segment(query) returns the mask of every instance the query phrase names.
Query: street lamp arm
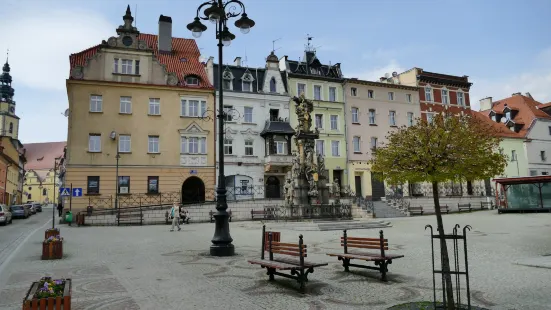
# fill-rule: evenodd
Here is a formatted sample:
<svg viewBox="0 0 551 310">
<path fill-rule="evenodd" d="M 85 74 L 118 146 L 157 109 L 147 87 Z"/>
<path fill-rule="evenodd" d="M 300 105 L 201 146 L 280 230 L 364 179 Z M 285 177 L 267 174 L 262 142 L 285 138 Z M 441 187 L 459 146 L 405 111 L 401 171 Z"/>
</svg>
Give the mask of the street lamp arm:
<svg viewBox="0 0 551 310">
<path fill-rule="evenodd" d="M 212 6 L 212 5 L 217 2 L 215 0 L 212 0 L 205 2 L 199 6 L 197 10 L 196 17 L 204 20 L 208 20 L 209 18 L 210 17 L 203 14 L 201 16 L 200 12 L 202 8 L 208 5 Z M 205 16 L 202 16 L 203 15 Z"/>
<path fill-rule="evenodd" d="M 226 19 L 236 17 L 242 14 L 246 14 L 244 5 L 241 1 L 237 0 L 230 0 L 223 5 L 224 10 L 226 13 L 225 15 Z M 241 6 L 240 7 L 240 9 L 237 13 L 238 8 L 237 5 Z"/>
</svg>

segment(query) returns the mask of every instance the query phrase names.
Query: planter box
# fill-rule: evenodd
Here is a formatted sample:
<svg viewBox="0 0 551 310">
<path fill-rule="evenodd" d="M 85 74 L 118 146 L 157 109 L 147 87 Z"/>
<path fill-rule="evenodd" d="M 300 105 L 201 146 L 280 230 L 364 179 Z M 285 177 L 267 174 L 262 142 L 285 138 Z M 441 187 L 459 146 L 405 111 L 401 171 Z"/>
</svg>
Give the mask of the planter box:
<svg viewBox="0 0 551 310">
<path fill-rule="evenodd" d="M 44 243 L 42 245 L 42 260 L 58 259 L 62 259 L 63 255 L 63 242 L 61 241 L 52 241 L 54 242 Z"/>
<path fill-rule="evenodd" d="M 78 213 L 76 216 L 76 221 L 78 226 L 84 226 L 85 224 L 85 215 L 83 214 Z"/>
<path fill-rule="evenodd" d="M 38 299 L 34 298 L 33 297 L 39 287 L 39 282 L 33 282 L 23 301 L 22 310 L 40 310 L 44 309 L 53 310 L 71 310 L 71 279 L 66 279 L 63 296 L 61 297 L 54 297 Z"/>
<path fill-rule="evenodd" d="M 45 231 L 45 239 L 48 239 L 50 237 L 54 237 L 60 235 L 60 230 L 53 230 L 49 231 Z"/>
</svg>

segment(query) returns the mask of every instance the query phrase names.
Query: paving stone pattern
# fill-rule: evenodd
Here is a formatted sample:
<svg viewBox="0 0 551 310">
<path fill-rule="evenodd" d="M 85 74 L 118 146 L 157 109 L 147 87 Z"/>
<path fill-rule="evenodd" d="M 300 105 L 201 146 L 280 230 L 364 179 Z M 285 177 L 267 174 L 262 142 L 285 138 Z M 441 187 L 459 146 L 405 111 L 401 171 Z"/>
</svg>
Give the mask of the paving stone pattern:
<svg viewBox="0 0 551 310">
<path fill-rule="evenodd" d="M 73 296 L 74 309 L 336 309 L 382 309 L 412 301 L 432 300 L 432 283 L 430 259 L 430 241 L 423 227 L 427 224 L 435 224 L 435 217 L 393 218 L 393 227 L 385 228 L 385 236 L 389 239 L 390 247 L 389 253 L 403 253 L 406 257 L 395 261 L 389 267 L 388 283 L 380 282 L 379 272 L 353 269 L 347 274 L 337 260 L 323 254 L 342 250 L 339 246 L 340 231 L 297 231 L 281 226 L 272 228 L 282 232 L 282 241 L 296 243 L 301 232 L 309 249 L 308 260 L 331 263 L 309 275 L 306 294 L 299 294 L 296 281 L 277 277 L 275 282 L 269 282 L 265 270 L 245 262 L 249 258 L 258 258 L 260 254 L 261 222 L 238 222 L 231 225 L 237 255 L 229 258 L 215 258 L 207 255 L 215 224 L 208 223 L 184 225 L 181 232 L 169 232 L 169 226 L 117 227 L 63 227 L 64 242 L 64 260 L 40 261 L 41 231 L 33 235 L 11 263 L 11 267 L 0 280 L 0 309 L 20 309 L 22 299 L 31 282 L 46 274 L 55 278 L 68 277 L 74 279 Z M 470 224 L 474 230 L 469 234 L 469 245 L 472 303 L 489 309 L 550 309 L 551 270 L 521 266 L 515 262 L 551 252 L 548 223 L 551 218 L 546 214 L 518 215 L 514 214 L 498 215 L 494 210 L 468 214 L 455 214 L 444 217 L 447 230 L 457 223 L 461 225 Z M 376 237 L 378 229 L 349 231 L 349 236 Z"/>
</svg>

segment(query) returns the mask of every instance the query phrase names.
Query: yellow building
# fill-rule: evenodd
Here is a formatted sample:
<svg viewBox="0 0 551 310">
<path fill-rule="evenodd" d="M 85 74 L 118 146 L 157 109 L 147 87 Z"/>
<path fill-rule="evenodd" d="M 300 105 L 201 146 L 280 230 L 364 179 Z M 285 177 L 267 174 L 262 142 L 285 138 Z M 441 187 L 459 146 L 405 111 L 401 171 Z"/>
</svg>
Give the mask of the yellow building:
<svg viewBox="0 0 551 310">
<path fill-rule="evenodd" d="M 25 175 L 23 187 L 23 203 L 31 201 L 42 203 L 54 203 L 54 190 L 56 190 L 55 196 L 58 197 L 59 185 L 59 168 L 54 175 L 54 162 L 56 158 L 63 158 L 66 141 L 60 142 L 32 143 L 23 145 L 27 161 L 25 168 Z M 54 183 L 56 187 L 54 188 Z"/>
<path fill-rule="evenodd" d="M 202 116 L 214 114 L 214 89 L 208 79 L 203 64 L 199 62 L 200 52 L 194 40 L 172 37 L 172 21 L 170 17 L 159 16 L 159 35 L 141 34 L 132 24 L 133 19 L 129 6 L 123 18 L 124 24 L 116 28 L 117 35 L 98 45 L 70 56 L 71 72 L 67 84 L 69 107 L 68 116 L 69 120 L 64 187 L 82 188 L 84 196 L 73 198 L 72 209 L 81 209 L 89 205 L 97 207 L 113 207 L 117 192 L 120 207 L 138 204 L 141 197 L 155 201 L 155 196 L 171 194 L 185 201 L 213 200 L 215 184 L 215 159 L 214 120 Z"/>
</svg>

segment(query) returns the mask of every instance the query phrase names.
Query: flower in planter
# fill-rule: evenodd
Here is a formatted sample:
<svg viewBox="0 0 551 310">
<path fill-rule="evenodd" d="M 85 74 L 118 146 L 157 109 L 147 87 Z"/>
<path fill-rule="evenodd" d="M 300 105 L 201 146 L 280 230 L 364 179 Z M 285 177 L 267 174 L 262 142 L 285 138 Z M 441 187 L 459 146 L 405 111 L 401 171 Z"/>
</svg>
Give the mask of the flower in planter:
<svg viewBox="0 0 551 310">
<path fill-rule="evenodd" d="M 45 239 L 44 243 L 49 243 L 54 242 L 63 241 L 63 238 L 59 235 L 55 236 L 50 236 L 49 238 Z"/>
<path fill-rule="evenodd" d="M 51 231 L 59 232 L 59 228 L 50 228 L 45 231 L 47 232 L 53 232 Z"/>
<path fill-rule="evenodd" d="M 52 280 L 51 277 L 42 277 L 38 284 L 39 288 L 34 295 L 34 298 L 41 299 L 41 298 L 58 297 L 58 296 L 62 297 L 64 292 L 65 280 L 63 279 Z"/>
</svg>

